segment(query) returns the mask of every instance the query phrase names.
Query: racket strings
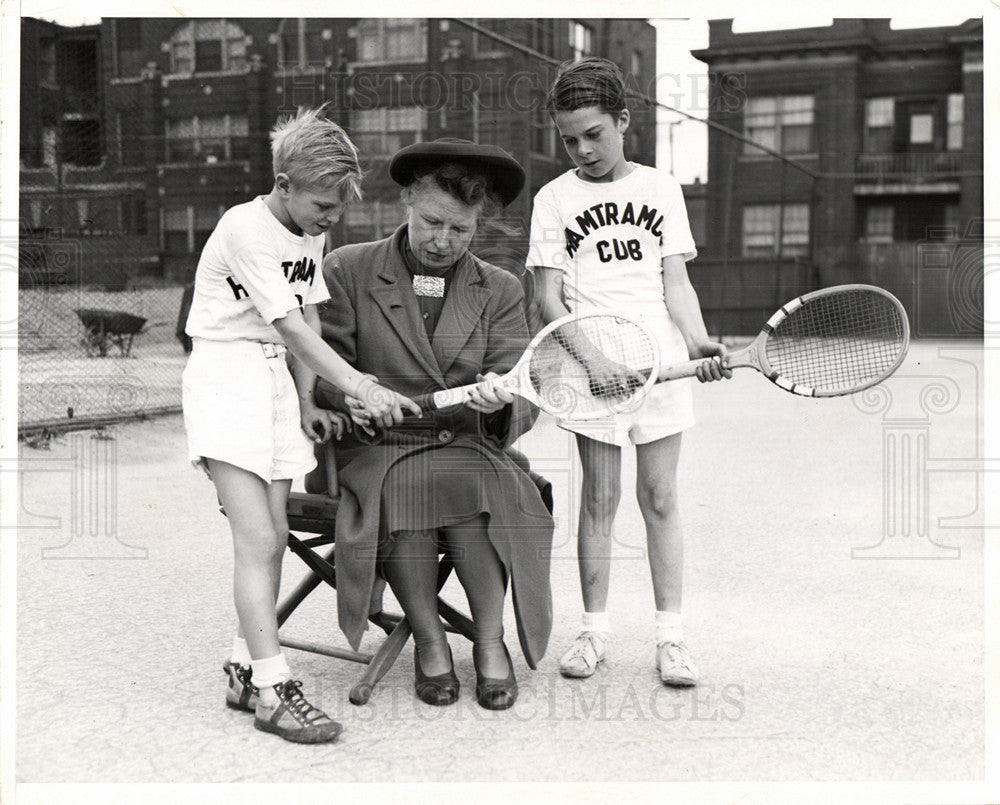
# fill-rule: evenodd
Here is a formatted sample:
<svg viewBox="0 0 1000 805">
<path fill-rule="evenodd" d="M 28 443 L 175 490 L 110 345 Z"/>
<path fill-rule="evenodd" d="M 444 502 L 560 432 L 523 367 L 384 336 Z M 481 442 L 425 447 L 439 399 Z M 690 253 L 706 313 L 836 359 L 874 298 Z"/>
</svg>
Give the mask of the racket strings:
<svg viewBox="0 0 1000 805">
<path fill-rule="evenodd" d="M 879 293 L 859 289 L 815 298 L 806 302 L 778 324 L 766 343 L 766 357 L 773 370 L 790 382 L 812 388 L 818 392 L 843 392 L 865 386 L 884 376 L 894 368 L 906 346 L 906 332 L 902 313 L 891 299 Z"/>
<path fill-rule="evenodd" d="M 657 362 L 657 348 L 648 330 L 632 321 L 614 315 L 593 315 L 570 321 L 549 333 L 536 347 L 529 363 L 529 375 L 533 388 L 554 414 L 562 418 L 594 418 L 625 410 L 655 378 L 651 377 Z"/>
</svg>

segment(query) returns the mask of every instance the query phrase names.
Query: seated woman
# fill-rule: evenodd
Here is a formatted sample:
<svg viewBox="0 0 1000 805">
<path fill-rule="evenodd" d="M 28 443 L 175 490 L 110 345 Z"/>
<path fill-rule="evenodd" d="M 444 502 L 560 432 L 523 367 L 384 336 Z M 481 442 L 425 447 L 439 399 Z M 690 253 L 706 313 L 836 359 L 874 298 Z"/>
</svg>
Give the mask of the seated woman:
<svg viewBox="0 0 1000 805">
<path fill-rule="evenodd" d="M 520 644 L 528 666 L 534 669 L 545 651 L 552 623 L 548 564 L 554 522 L 522 456 L 506 448 L 533 424 L 536 410 L 490 381 L 513 367 L 529 341 L 520 282 L 512 274 L 479 260 L 467 250 L 478 224 L 514 200 L 524 185 L 524 171 L 503 149 L 459 140 L 440 140 L 406 147 L 391 160 L 390 175 L 400 185 L 409 220 L 390 237 L 377 242 L 345 246 L 327 255 L 322 269 L 332 297 L 321 314 L 324 339 L 358 370 L 375 375 L 383 385 L 411 397 L 482 380 L 466 403 L 404 419 L 398 411 L 373 420 L 359 400 L 332 400 L 350 412 L 356 425 L 336 449 L 343 497 L 336 522 L 338 607 L 341 629 L 356 648 L 366 627 L 370 594 L 378 572 L 390 585 L 414 632 L 416 694 L 425 703 L 443 705 L 457 701 L 460 686 L 437 608 L 437 554 L 447 550 L 464 589 L 475 626 L 473 651 L 477 702 L 486 709 L 508 709 L 516 699 L 517 687 L 509 654 L 503 640 L 503 612 L 507 582 L 510 578 Z"/>
</svg>

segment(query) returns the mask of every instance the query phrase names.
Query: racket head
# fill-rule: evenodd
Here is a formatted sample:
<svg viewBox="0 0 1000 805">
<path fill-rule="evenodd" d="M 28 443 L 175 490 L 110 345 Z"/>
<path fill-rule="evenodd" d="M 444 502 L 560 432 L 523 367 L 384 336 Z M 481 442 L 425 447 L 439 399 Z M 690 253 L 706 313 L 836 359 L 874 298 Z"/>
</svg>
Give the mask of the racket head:
<svg viewBox="0 0 1000 805">
<path fill-rule="evenodd" d="M 535 336 L 523 360 L 523 395 L 557 418 L 569 421 L 594 420 L 633 410 L 639 406 L 648 390 L 657 380 L 660 360 L 658 342 L 649 327 L 639 320 L 617 311 L 604 311 L 567 315 L 550 323 Z M 633 379 L 623 388 L 602 385 L 586 367 L 594 368 L 603 359 L 622 368 Z M 576 356 L 572 353 L 581 343 L 587 350 L 586 356 Z"/>
<path fill-rule="evenodd" d="M 842 396 L 866 389 L 888 378 L 902 363 L 907 353 L 910 330 L 905 310 L 897 298 L 884 289 L 872 285 L 852 284 L 827 288 L 808 293 L 787 303 L 768 320 L 758 338 L 756 359 L 762 373 L 778 386 L 792 393 L 814 397 Z"/>
</svg>

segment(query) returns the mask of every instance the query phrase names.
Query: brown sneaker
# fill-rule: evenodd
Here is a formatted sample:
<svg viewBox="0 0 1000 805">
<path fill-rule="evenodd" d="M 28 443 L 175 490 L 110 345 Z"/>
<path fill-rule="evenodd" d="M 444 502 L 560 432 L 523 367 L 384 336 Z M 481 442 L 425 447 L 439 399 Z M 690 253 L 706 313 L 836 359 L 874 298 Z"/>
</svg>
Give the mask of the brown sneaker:
<svg viewBox="0 0 1000 805">
<path fill-rule="evenodd" d="M 228 684 L 225 698 L 226 706 L 232 709 L 255 713 L 258 698 L 258 688 L 251 683 L 252 669 L 227 660 L 222 667 L 228 678 Z"/>
<path fill-rule="evenodd" d="M 273 707 L 269 707 L 259 700 L 256 706 L 254 725 L 257 729 L 278 735 L 288 741 L 300 743 L 322 743 L 335 741 L 342 729 L 342 725 L 332 720 L 322 711 L 312 706 L 301 693 L 301 682 L 296 680 L 287 680 L 272 686 L 279 700 Z"/>
</svg>

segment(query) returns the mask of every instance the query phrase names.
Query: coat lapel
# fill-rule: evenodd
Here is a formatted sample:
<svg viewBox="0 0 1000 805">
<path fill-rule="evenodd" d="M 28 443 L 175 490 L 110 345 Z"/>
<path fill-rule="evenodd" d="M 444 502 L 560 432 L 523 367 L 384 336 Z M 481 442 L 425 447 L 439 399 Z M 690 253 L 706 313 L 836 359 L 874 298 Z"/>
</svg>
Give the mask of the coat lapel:
<svg viewBox="0 0 1000 805">
<path fill-rule="evenodd" d="M 398 238 L 390 240 L 390 252 L 377 275 L 379 283 L 370 289 L 371 297 L 390 324 L 401 342 L 428 375 L 443 387 L 444 378 L 428 339 L 420 314 L 418 303 L 409 283 L 400 281 L 405 272 L 397 246 Z"/>
<path fill-rule="evenodd" d="M 473 258 L 467 253 L 456 267 L 451 287 L 448 292 L 432 341 L 433 352 L 442 373 L 446 374 L 462 351 L 474 330 L 480 325 L 484 309 L 492 292 L 485 286 Z"/>
</svg>

